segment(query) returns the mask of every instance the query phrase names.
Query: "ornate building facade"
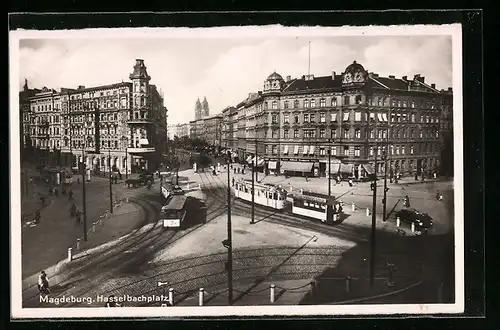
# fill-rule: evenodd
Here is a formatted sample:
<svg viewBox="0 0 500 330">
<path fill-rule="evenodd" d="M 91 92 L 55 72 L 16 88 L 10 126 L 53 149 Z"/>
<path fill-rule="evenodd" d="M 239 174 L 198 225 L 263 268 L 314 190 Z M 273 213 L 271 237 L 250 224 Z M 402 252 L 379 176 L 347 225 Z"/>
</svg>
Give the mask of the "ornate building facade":
<svg viewBox="0 0 500 330">
<path fill-rule="evenodd" d="M 44 148 L 51 148 L 62 151 L 62 164 L 76 166 L 78 162 L 84 162 L 89 169 L 108 172 L 110 168 L 128 173 L 155 169 L 161 162 L 161 156 L 165 147 L 167 132 L 167 112 L 162 96 L 155 85 L 150 84 L 150 78 L 143 60 L 138 58 L 129 77 L 131 81 L 108 85 L 87 88 L 81 85 L 76 89 L 62 88 L 60 92 L 54 90 L 44 89 L 30 98 L 31 118 L 31 134 L 36 133 L 32 139 L 34 145 Z M 30 134 L 26 130 L 23 135 Z"/>
<path fill-rule="evenodd" d="M 381 158 L 386 153 L 389 174 L 414 175 L 438 170 L 441 166 L 443 147 L 443 119 L 448 123 L 448 135 L 452 135 L 452 126 L 449 113 L 452 108 L 452 90 L 437 90 L 434 84 L 428 85 L 423 77 L 416 75 L 411 80 L 406 77 L 398 78 L 394 76 L 384 77 L 366 71 L 361 64 L 354 62 L 346 68 L 343 73 L 320 77 L 304 76 L 299 79 L 284 78 L 275 72 L 265 80 L 262 92 L 252 94 L 238 106 L 238 151 L 241 159 L 251 161 L 257 151 L 257 165 L 270 172 L 281 173 L 287 172 L 297 175 L 324 176 L 328 173 L 328 152 L 332 155 L 331 171 L 355 178 L 363 178 L 374 171 L 383 172 L 385 161 Z"/>
</svg>

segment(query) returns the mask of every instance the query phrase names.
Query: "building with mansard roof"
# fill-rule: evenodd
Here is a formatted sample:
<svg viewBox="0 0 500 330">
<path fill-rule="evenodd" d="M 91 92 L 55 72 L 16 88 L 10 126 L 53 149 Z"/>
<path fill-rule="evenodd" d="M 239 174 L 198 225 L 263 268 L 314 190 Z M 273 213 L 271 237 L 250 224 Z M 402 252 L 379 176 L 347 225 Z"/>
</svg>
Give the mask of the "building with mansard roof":
<svg viewBox="0 0 500 330">
<path fill-rule="evenodd" d="M 259 169 L 271 173 L 287 173 L 291 175 L 326 176 L 329 172 L 346 177 L 361 179 L 376 171 L 383 172 L 385 162 L 382 155 L 386 154 L 389 176 L 398 173 L 404 175 L 429 174 L 435 171 L 445 171 L 447 175 L 453 166 L 452 147 L 452 89 L 438 90 L 434 84 L 427 84 L 423 76 L 415 75 L 411 80 L 406 76 L 399 78 L 391 75 L 384 77 L 369 72 L 360 64 L 355 61 L 341 73 L 318 77 L 307 75 L 294 79 L 289 76 L 285 79 L 275 71 L 264 81 L 263 90 L 252 94 L 237 106 L 238 114 L 237 134 L 239 158 L 253 162 L 254 158 Z M 330 167 L 328 161 L 331 152 Z"/>
<path fill-rule="evenodd" d="M 162 94 L 155 85 L 150 83 L 151 78 L 142 59 L 137 59 L 129 78 L 131 81 L 93 87 L 63 88 L 59 91 L 45 88 L 29 97 L 29 116 L 30 125 L 23 133 L 34 147 L 51 152 L 59 151 L 59 158 L 51 160 L 61 165 L 74 166 L 83 161 L 87 167 L 97 172 L 109 172 L 110 169 L 129 173 L 155 169 L 160 165 L 167 135 L 167 112 Z"/>
</svg>

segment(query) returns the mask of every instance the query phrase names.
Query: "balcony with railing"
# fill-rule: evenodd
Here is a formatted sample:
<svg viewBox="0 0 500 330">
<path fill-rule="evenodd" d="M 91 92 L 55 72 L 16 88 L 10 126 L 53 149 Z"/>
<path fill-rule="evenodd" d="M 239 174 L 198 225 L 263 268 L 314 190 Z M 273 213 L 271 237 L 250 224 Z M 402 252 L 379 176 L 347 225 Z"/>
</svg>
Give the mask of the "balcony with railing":
<svg viewBox="0 0 500 330">
<path fill-rule="evenodd" d="M 154 124 L 154 119 L 150 117 L 148 117 L 148 112 L 146 111 L 133 111 L 131 115 L 129 117 L 127 121 L 128 124 Z"/>
</svg>

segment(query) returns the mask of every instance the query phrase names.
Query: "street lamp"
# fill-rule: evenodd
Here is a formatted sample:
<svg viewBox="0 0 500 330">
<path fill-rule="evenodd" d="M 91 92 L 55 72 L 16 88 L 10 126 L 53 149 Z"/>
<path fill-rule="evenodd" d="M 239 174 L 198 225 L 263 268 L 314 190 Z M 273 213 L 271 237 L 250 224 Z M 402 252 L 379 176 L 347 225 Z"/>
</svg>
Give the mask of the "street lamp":
<svg viewBox="0 0 500 330">
<path fill-rule="evenodd" d="M 84 241 L 87 241 L 87 221 L 86 202 L 86 190 L 85 186 L 86 180 L 86 171 L 85 152 L 86 142 L 90 143 L 91 139 L 91 137 L 86 137 L 83 142 L 82 153 L 82 161 L 81 165 L 82 175 L 82 197 L 83 217 L 83 221 Z"/>
<path fill-rule="evenodd" d="M 332 147 L 333 139 L 329 139 L 328 142 L 329 142 L 328 159 L 328 196 L 331 197 L 331 159 Z"/>
<path fill-rule="evenodd" d="M 387 151 L 383 149 L 383 153 L 382 158 L 384 162 L 384 185 L 383 198 L 382 203 L 383 201 L 383 220 L 385 223 L 386 219 L 386 215 L 387 197 L 387 190 L 388 192 L 387 183 Z"/>
<path fill-rule="evenodd" d="M 257 139 L 254 140 L 255 146 L 255 156 L 253 160 L 252 173 L 252 199 L 251 216 L 251 220 L 250 224 L 254 224 L 255 222 L 255 200 L 254 202 L 255 196 L 255 182 L 257 179 L 257 173 L 256 169 L 257 159 L 258 154 L 257 151 Z"/>
<path fill-rule="evenodd" d="M 108 160 L 109 178 L 109 184 L 110 202 L 110 211 L 112 215 L 113 213 L 113 202 L 112 185 L 112 178 L 111 159 L 111 155 L 110 153 L 111 147 L 112 146 L 108 145 Z"/>
<path fill-rule="evenodd" d="M 228 304 L 232 306 L 233 298 L 232 271 L 232 240 L 231 217 L 231 197 L 230 178 L 230 174 L 229 165 L 231 162 L 230 152 L 227 150 L 227 181 L 228 179 L 227 186 L 227 202 L 228 206 L 227 219 L 227 239 L 222 242 L 223 246 L 228 249 L 228 258 L 227 262 L 226 269 L 228 273 Z"/>
<path fill-rule="evenodd" d="M 374 163 L 373 188 L 372 214 L 371 233 L 370 237 L 371 247 L 370 252 L 371 250 L 370 263 L 370 286 L 373 286 L 374 282 L 375 263 L 376 229 L 376 211 L 377 177 L 377 162 L 378 146 L 375 144 Z"/>
<path fill-rule="evenodd" d="M 127 180 L 128 178 L 128 150 L 127 152 L 128 144 L 128 138 L 126 136 L 122 136 L 121 140 L 125 145 L 125 168 L 126 174 L 125 172 L 126 178 Z"/>
</svg>

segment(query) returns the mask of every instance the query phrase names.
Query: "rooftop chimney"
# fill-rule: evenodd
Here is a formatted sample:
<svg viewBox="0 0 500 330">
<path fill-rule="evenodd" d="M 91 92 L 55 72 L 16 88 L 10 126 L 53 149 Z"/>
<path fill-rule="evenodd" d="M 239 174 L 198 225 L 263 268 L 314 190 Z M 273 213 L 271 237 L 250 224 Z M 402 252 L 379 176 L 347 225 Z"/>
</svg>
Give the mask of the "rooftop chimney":
<svg viewBox="0 0 500 330">
<path fill-rule="evenodd" d="M 379 77 L 379 74 L 376 73 L 372 73 L 372 77 L 377 78 Z"/>
<path fill-rule="evenodd" d="M 448 87 L 448 92 L 452 92 L 453 91 L 452 87 Z"/>
<path fill-rule="evenodd" d="M 80 86 L 79 84 L 78 89 L 85 89 L 85 86 L 81 85 Z"/>
<path fill-rule="evenodd" d="M 420 74 L 415 74 L 414 76 L 414 80 L 420 81 Z"/>
<path fill-rule="evenodd" d="M 286 77 L 286 82 L 292 81 L 291 80 L 291 76 L 289 75 L 287 76 Z"/>
<path fill-rule="evenodd" d="M 332 71 L 332 80 L 334 80 L 336 75 L 336 72 L 334 71 Z"/>
<path fill-rule="evenodd" d="M 395 76 L 393 75 L 389 75 L 388 77 L 393 80 L 395 79 Z"/>
<path fill-rule="evenodd" d="M 431 84 L 431 88 L 434 88 L 434 90 L 436 86 L 433 82 L 433 84 Z"/>
<path fill-rule="evenodd" d="M 402 79 L 405 81 L 407 81 L 407 76 L 403 76 Z"/>
</svg>

